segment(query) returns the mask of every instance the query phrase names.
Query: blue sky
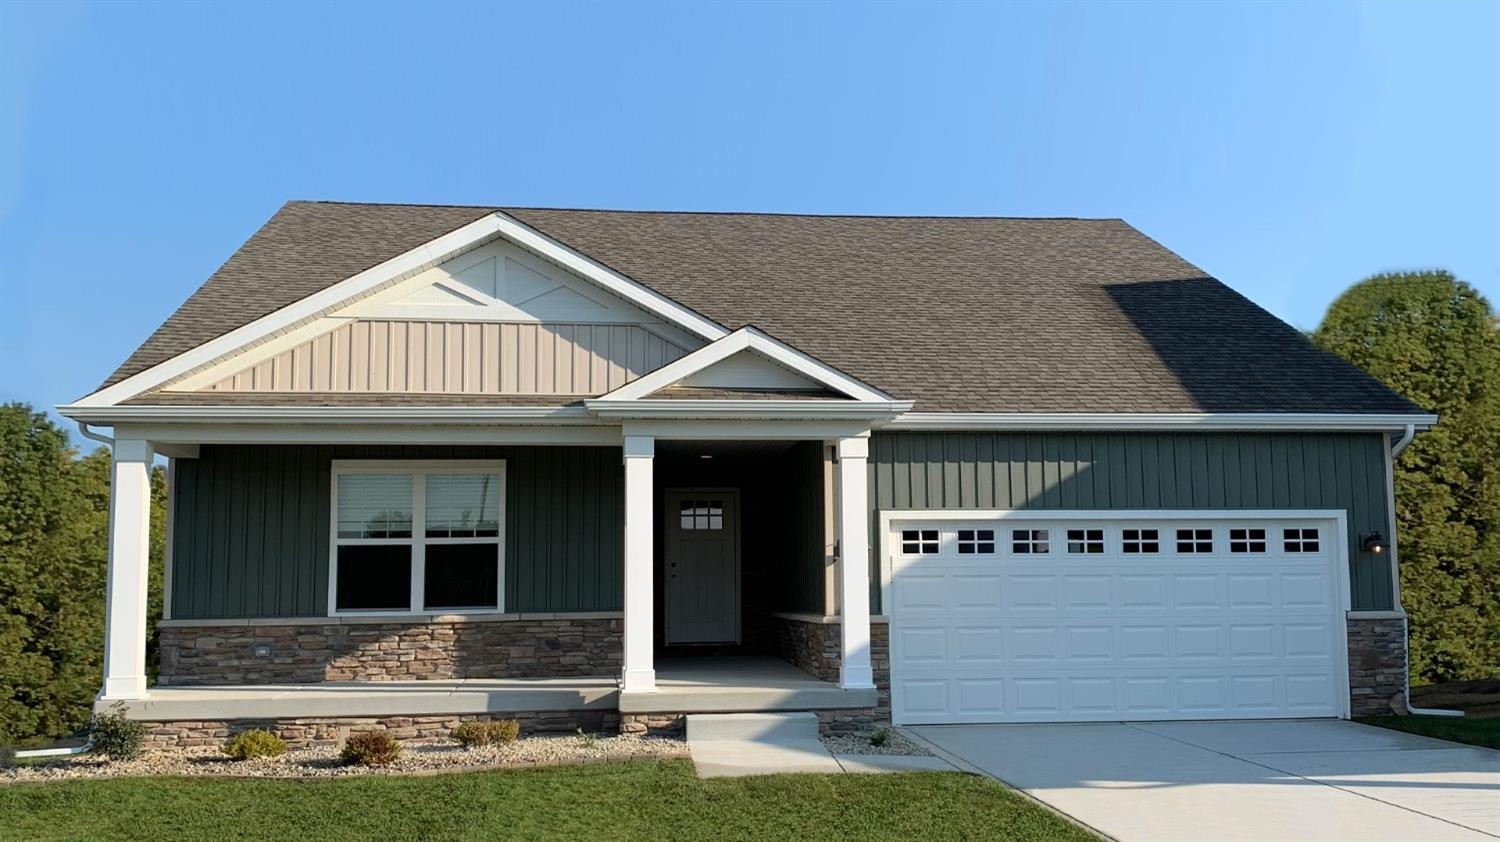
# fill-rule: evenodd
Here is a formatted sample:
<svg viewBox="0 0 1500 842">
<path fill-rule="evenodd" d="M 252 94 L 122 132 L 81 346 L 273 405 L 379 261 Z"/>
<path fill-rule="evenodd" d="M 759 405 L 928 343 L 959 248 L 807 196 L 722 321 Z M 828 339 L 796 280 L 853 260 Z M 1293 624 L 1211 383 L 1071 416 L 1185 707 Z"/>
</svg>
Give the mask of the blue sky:
<svg viewBox="0 0 1500 842">
<path fill-rule="evenodd" d="M 0 3 L 0 288 L 0 398 L 50 406 L 88 393 L 286 199 L 805 212 L 1122 217 L 1295 325 L 1312 328 L 1341 289 L 1375 271 L 1443 266 L 1500 299 L 1500 3 L 1340 4 L 916 4 L 470 5 Z"/>
</svg>

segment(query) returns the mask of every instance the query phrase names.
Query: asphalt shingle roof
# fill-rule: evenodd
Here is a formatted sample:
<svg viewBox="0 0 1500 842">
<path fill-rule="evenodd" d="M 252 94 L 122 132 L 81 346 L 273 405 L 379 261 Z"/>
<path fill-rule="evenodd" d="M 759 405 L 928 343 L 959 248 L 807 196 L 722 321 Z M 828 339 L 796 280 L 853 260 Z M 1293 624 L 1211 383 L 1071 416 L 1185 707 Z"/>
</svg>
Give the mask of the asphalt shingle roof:
<svg viewBox="0 0 1500 842">
<path fill-rule="evenodd" d="M 1315 348 L 1296 330 L 1119 219 L 1064 219 L 828 216 L 610 211 L 290 202 L 259 230 L 109 378 L 114 383 L 492 212 L 499 210 L 731 329 L 751 324 L 926 412 L 1317 412 L 1400 413 L 1420 411 L 1357 368 Z"/>
</svg>

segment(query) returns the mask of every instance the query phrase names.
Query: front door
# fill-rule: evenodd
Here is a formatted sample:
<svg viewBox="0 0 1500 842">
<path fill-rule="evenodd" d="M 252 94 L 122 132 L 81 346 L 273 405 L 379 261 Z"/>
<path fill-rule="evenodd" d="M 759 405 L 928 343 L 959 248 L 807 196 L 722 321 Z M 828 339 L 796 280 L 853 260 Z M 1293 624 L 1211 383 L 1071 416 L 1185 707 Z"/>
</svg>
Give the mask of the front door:
<svg viewBox="0 0 1500 842">
<path fill-rule="evenodd" d="M 686 644 L 739 643 L 740 632 L 738 492 L 733 489 L 676 489 L 665 492 L 664 608 L 666 644 Z"/>
</svg>

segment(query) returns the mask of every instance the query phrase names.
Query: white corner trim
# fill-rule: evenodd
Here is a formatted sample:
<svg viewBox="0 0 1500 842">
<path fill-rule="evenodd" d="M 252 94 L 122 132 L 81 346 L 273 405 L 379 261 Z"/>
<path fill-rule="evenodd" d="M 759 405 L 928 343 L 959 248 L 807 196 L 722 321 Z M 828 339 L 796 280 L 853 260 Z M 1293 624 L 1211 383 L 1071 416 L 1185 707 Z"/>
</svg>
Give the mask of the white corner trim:
<svg viewBox="0 0 1500 842">
<path fill-rule="evenodd" d="M 891 403 L 894 399 L 889 395 L 845 374 L 807 354 L 748 325 L 598 398 L 604 402 L 637 401 L 742 351 L 754 351 L 791 370 L 858 401 Z"/>
<path fill-rule="evenodd" d="M 436 265 L 454 256 L 500 235 L 619 295 L 634 304 L 713 342 L 727 334 L 728 330 L 697 313 L 500 212 L 495 212 L 312 294 L 194 348 L 78 400 L 73 407 L 107 407 L 192 372 L 254 342 L 321 315 L 359 295 L 408 274 Z"/>
<path fill-rule="evenodd" d="M 1224 430 L 1291 431 L 1385 431 L 1413 426 L 1424 429 L 1438 422 L 1438 417 L 1429 414 L 1289 413 L 917 413 L 909 412 L 881 425 L 881 429 L 902 430 L 1020 430 L 1201 431 Z"/>
</svg>

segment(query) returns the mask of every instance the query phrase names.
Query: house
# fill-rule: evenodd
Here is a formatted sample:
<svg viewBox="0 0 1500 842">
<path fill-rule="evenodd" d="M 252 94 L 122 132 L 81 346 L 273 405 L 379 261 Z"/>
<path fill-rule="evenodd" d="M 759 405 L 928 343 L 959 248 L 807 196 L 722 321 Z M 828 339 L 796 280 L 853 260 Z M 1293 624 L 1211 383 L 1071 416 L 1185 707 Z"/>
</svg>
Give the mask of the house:
<svg viewBox="0 0 1500 842">
<path fill-rule="evenodd" d="M 196 744 L 252 723 L 270 723 L 295 740 L 331 739 L 352 726 L 437 735 L 463 717 L 515 716 L 529 729 L 671 730 L 690 711 L 814 710 L 829 729 L 868 724 L 1351 716 L 1386 709 L 1404 682 L 1405 631 L 1396 568 L 1391 457 L 1434 418 L 1120 220 L 820 216 L 645 212 L 291 202 L 280 210 L 93 393 L 58 411 L 84 424 L 114 428 L 105 682 L 97 705 L 121 704 L 163 743 Z M 146 670 L 148 473 L 157 456 L 168 461 L 166 597 L 156 685 Z"/>
</svg>

